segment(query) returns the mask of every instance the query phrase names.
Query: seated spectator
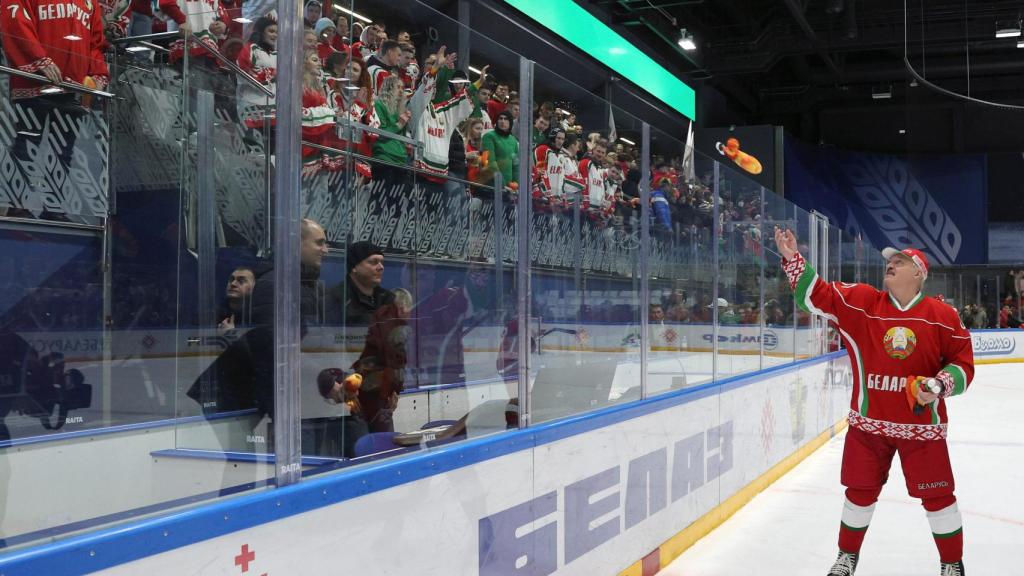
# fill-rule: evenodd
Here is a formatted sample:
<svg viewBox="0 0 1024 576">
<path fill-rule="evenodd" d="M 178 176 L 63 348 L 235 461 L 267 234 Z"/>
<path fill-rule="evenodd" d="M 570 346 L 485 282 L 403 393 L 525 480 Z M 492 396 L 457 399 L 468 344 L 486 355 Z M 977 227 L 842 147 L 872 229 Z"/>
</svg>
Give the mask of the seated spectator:
<svg viewBox="0 0 1024 576">
<path fill-rule="evenodd" d="M 251 303 L 250 296 L 255 285 L 255 276 L 252 269 L 241 265 L 232 272 L 227 284 L 225 301 L 219 315 L 220 319 L 218 329 L 226 331 L 247 326 L 251 316 Z"/>
</svg>

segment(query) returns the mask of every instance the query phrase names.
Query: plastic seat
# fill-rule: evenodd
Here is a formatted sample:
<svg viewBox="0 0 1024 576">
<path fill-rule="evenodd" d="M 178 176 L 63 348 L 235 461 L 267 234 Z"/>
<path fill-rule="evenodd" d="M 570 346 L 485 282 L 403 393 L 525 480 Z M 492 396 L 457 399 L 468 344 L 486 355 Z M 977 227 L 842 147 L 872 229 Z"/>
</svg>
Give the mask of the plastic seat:
<svg viewBox="0 0 1024 576">
<path fill-rule="evenodd" d="M 399 447 L 393 441 L 395 434 L 394 432 L 377 432 L 364 435 L 357 440 L 353 449 L 355 457 L 359 457 L 394 449 Z"/>
</svg>

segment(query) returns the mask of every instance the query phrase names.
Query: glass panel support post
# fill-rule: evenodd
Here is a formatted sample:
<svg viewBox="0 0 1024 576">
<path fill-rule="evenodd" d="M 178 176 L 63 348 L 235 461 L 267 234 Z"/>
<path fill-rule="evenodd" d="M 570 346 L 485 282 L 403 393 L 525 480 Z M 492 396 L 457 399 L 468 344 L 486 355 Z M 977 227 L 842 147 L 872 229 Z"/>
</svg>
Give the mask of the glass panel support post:
<svg viewBox="0 0 1024 576">
<path fill-rule="evenodd" d="M 712 370 L 713 380 L 718 380 L 719 332 L 719 308 L 718 304 L 719 292 L 719 284 L 721 279 L 720 262 L 720 249 L 718 239 L 721 231 L 720 216 L 720 163 L 715 161 L 713 171 L 713 189 L 712 232 L 711 241 L 714 276 L 712 288 L 712 317 L 713 347 Z"/>
<path fill-rule="evenodd" d="M 764 370 L 765 364 L 765 349 L 764 345 L 765 325 L 766 322 L 765 315 L 766 304 L 765 299 L 765 271 L 767 250 L 765 248 L 768 236 L 768 232 L 765 228 L 766 214 L 766 199 L 765 188 L 760 186 L 759 213 L 761 215 L 759 232 L 761 246 L 760 246 L 762 257 L 758 259 L 759 263 L 759 307 L 757 317 L 759 321 L 759 335 L 758 339 L 759 347 L 759 368 Z"/>
<path fill-rule="evenodd" d="M 532 154 L 528 152 L 524 154 L 523 149 L 530 151 L 532 140 L 532 121 L 519 121 L 517 137 L 520 143 L 518 178 L 520 186 L 516 218 L 517 260 L 516 287 L 518 324 L 519 328 L 518 349 L 518 365 L 519 427 L 524 428 L 530 426 L 531 404 L 529 394 L 530 334 L 529 326 L 530 308 L 530 234 L 532 218 L 532 204 L 529 184 L 532 179 Z M 533 114 L 534 63 L 521 56 L 519 73 L 520 85 L 521 119 L 531 119 Z M 495 190 L 496 195 L 502 192 Z"/>
<path fill-rule="evenodd" d="M 649 393 L 648 388 L 648 377 L 649 349 L 651 345 L 649 322 L 649 313 L 651 297 L 650 290 L 649 254 L 651 246 L 650 231 L 650 184 L 651 180 L 650 165 L 650 125 L 644 121 L 641 128 L 641 152 L 640 203 L 640 245 L 639 254 L 640 266 L 639 270 L 640 282 L 640 326 L 641 398 L 647 398 Z"/>
<path fill-rule="evenodd" d="M 300 3 L 277 0 L 278 44 L 277 113 L 275 147 L 276 157 L 274 173 L 274 215 L 272 219 L 272 244 L 273 248 L 275 293 L 273 346 L 274 350 L 274 405 L 273 424 L 277 487 L 297 483 L 301 478 L 300 416 L 300 324 L 299 320 L 301 211 L 300 201 L 301 181 L 301 94 L 303 23 Z"/>
</svg>

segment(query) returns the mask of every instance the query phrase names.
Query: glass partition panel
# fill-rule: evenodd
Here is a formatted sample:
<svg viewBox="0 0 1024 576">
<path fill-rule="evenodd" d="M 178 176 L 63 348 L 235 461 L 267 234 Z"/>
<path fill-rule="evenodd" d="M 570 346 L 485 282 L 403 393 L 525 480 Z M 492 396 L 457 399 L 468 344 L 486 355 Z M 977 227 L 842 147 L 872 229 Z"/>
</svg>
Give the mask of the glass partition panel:
<svg viewBox="0 0 1024 576">
<path fill-rule="evenodd" d="M 762 316 L 764 351 L 764 362 L 766 366 L 794 361 L 797 346 L 795 326 L 796 320 L 796 310 L 795 297 L 782 266 L 782 259 L 774 240 L 775 228 L 797 230 L 797 225 L 791 203 L 772 193 L 766 193 L 764 200 L 764 212 L 761 236 L 764 240 L 765 263 L 764 268 L 764 302 Z"/>
<path fill-rule="evenodd" d="M 628 160 L 643 152 L 639 150 L 640 124 L 632 116 L 548 70 L 536 65 L 534 71 L 534 101 L 538 104 L 533 115 L 532 183 L 521 192 L 531 194 L 530 261 L 531 287 L 530 322 L 538 332 L 531 359 L 531 418 L 536 423 L 640 397 L 640 342 L 638 213 L 633 198 L 638 197 L 638 181 Z"/>
<path fill-rule="evenodd" d="M 651 240 L 648 249 L 650 293 L 649 321 L 650 343 L 648 367 L 648 394 L 655 394 L 700 384 L 713 379 L 714 334 L 710 306 L 713 293 L 713 252 L 709 249 L 712 241 L 712 187 L 713 161 L 700 154 L 686 155 L 686 134 L 668 134 L 656 128 L 651 128 L 651 190 L 650 213 Z"/>
<path fill-rule="evenodd" d="M 712 303 L 717 311 L 719 343 L 715 378 L 722 378 L 758 369 L 762 366 L 760 360 L 762 332 L 760 324 L 761 296 L 761 267 L 764 261 L 763 243 L 761 237 L 761 186 L 741 174 L 737 165 L 719 162 L 718 191 L 719 227 L 717 233 L 718 267 L 718 298 Z"/>
<path fill-rule="evenodd" d="M 262 233 L 268 166 L 267 153 L 248 140 L 237 118 L 235 73 L 219 65 L 189 66 L 176 33 L 111 43 L 109 50 L 101 31 L 68 33 L 65 44 L 42 47 L 67 80 L 58 87 L 29 78 L 6 78 L 3 105 L 17 122 L 15 133 L 0 138 L 9 171 L 0 218 L 0 240 L 9 248 L 3 268 L 13 285 L 6 291 L 4 392 L 0 395 L 0 481 L 8 493 L 27 496 L 3 499 L 0 530 L 4 546 L 18 546 L 120 520 L 265 484 L 274 472 L 266 457 L 231 460 L 231 452 L 264 453 L 272 438 L 255 430 L 256 390 L 251 382 L 232 381 L 235 403 L 225 402 L 225 379 L 204 378 L 208 367 L 245 337 L 252 301 L 237 311 L 236 326 L 224 326 L 227 279 L 240 263 L 254 268 L 259 252 L 244 242 Z M 8 63 L 18 65 L 16 45 L 24 40 L 3 32 Z M 259 204 L 259 217 L 241 223 L 239 204 Z M 212 45 L 188 56 L 220 61 Z M 74 476 L 74 485 L 47 486 L 47 482 Z M 54 457 L 72 451 L 73 459 Z"/>
<path fill-rule="evenodd" d="M 326 295 L 322 323 L 310 327 L 302 341 L 302 453 L 323 459 L 320 472 L 518 426 L 518 325 L 515 287 L 517 166 L 523 154 L 514 135 L 519 109 L 519 56 L 421 4 L 359 1 L 325 6 L 334 17 L 314 28 L 324 72 L 307 71 L 309 86 L 319 82 L 327 98 L 304 102 L 302 200 L 303 217 L 321 223 L 330 249 L 319 278 Z"/>
<path fill-rule="evenodd" d="M 790 205 L 788 210 L 795 225 L 794 231 L 796 235 L 799 251 L 805 257 L 806 261 L 817 269 L 820 265 L 817 260 L 818 247 L 816 239 L 819 226 L 817 220 L 812 220 L 812 214 L 794 205 Z M 799 305 L 795 305 L 792 319 L 795 329 L 795 358 L 803 359 L 816 355 L 821 341 L 816 337 L 812 315 Z"/>
<path fill-rule="evenodd" d="M 239 70 L 228 69 L 214 52 L 200 48 L 187 51 L 181 63 L 185 95 L 181 109 L 181 204 L 177 240 L 178 286 L 175 364 L 176 388 L 174 397 L 178 420 L 176 445 L 179 450 L 207 452 L 217 456 L 235 452 L 267 461 L 274 452 L 274 396 L 273 339 L 277 287 L 275 283 L 270 220 L 274 214 L 271 173 L 273 149 L 273 86 Z M 249 482 L 261 483 L 274 476 L 273 466 L 238 467 L 227 464 L 220 489 Z M 187 418 L 202 414 L 206 425 L 196 425 Z"/>
</svg>

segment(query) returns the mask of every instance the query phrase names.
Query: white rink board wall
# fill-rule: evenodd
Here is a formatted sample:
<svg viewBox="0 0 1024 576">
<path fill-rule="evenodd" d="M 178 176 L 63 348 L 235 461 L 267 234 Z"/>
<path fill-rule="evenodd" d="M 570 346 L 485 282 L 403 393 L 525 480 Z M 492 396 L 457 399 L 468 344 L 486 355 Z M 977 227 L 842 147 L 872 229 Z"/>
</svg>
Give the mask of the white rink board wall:
<svg viewBox="0 0 1024 576">
<path fill-rule="evenodd" d="M 1015 362 L 1024 362 L 1024 330 L 1019 329 L 1013 330 L 971 330 L 975 358 L 975 362 L 986 363 Z"/>
<path fill-rule="evenodd" d="M 627 407 L 607 409 L 592 416 L 501 435 L 525 443 L 491 459 L 479 454 L 485 445 L 456 445 L 389 464 L 374 472 L 320 477 L 289 488 L 281 498 L 324 500 L 382 472 L 414 474 L 443 460 L 464 458 L 478 462 L 377 491 L 371 483 L 356 491 L 364 494 L 101 571 L 110 575 L 238 574 L 241 558 L 248 573 L 267 576 L 336 573 L 387 575 L 482 575 L 613 574 L 629 566 L 844 417 L 847 412 L 852 381 L 846 356 L 814 360 L 731 384 Z M 266 513 L 254 506 L 244 510 L 257 516 Z M 273 507 L 273 499 L 262 499 L 260 506 Z"/>
</svg>

